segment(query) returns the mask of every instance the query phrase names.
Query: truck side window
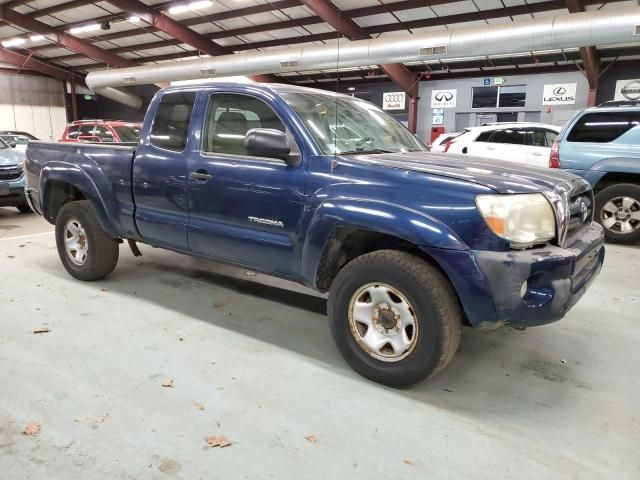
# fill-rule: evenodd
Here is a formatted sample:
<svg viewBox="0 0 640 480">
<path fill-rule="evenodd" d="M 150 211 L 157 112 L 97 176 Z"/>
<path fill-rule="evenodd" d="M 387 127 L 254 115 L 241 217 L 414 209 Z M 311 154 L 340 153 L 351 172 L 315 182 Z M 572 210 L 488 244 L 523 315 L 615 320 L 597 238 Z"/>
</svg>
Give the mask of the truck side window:
<svg viewBox="0 0 640 480">
<path fill-rule="evenodd" d="M 177 92 L 164 95 L 161 100 L 153 122 L 150 138 L 151 144 L 157 147 L 173 151 L 180 152 L 184 150 L 186 146 L 188 135 L 190 122 L 196 95 L 196 92 Z"/>
<path fill-rule="evenodd" d="M 583 142 L 606 143 L 613 141 L 624 134 L 631 129 L 640 125 L 640 113 L 626 112 L 595 112 L 586 114 L 579 119 L 570 132 L 567 138 L 567 142 Z"/>
<path fill-rule="evenodd" d="M 214 94 L 210 99 L 204 128 L 202 148 L 204 152 L 238 155 L 247 155 L 244 143 L 247 132 L 254 128 L 268 128 L 286 132 L 286 128 L 273 110 L 261 100 L 250 96 L 234 94 Z"/>
<path fill-rule="evenodd" d="M 99 137 L 101 142 L 106 143 L 113 143 L 114 140 L 113 135 L 106 127 L 102 126 L 96 126 L 95 132 L 95 136 Z"/>
<path fill-rule="evenodd" d="M 70 139 L 76 139 L 79 133 L 79 127 L 76 125 L 72 125 L 68 127 L 67 133 L 67 137 Z"/>
</svg>

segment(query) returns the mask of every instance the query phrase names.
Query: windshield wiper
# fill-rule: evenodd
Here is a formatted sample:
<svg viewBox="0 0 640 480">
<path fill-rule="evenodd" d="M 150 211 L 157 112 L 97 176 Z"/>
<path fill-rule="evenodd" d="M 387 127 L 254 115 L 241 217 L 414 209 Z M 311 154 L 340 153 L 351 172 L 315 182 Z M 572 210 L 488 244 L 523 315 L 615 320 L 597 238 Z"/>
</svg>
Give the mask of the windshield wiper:
<svg viewBox="0 0 640 480">
<path fill-rule="evenodd" d="M 343 155 L 368 154 L 376 154 L 393 153 L 397 153 L 397 151 L 391 150 L 387 150 L 376 148 L 359 148 L 349 151 L 341 152 L 338 154 Z"/>
</svg>

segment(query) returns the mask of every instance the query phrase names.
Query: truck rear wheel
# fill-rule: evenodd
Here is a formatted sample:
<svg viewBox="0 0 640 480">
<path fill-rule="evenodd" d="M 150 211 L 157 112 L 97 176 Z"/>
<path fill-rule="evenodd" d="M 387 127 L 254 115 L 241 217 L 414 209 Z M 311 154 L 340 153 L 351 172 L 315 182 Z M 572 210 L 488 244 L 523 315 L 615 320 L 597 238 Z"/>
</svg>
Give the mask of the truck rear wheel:
<svg viewBox="0 0 640 480">
<path fill-rule="evenodd" d="M 616 184 L 608 187 L 598 193 L 595 199 L 596 207 L 595 220 L 604 227 L 606 240 L 613 242 L 625 244 L 634 244 L 640 242 L 640 185 L 632 184 Z"/>
<path fill-rule="evenodd" d="M 432 376 L 443 370 L 453 357 L 459 345 L 462 313 L 458 300 L 451 285 L 439 270 L 417 256 L 404 252 L 392 250 L 381 250 L 357 257 L 341 269 L 331 286 L 328 308 L 333 336 L 342 355 L 352 368 L 368 379 L 393 387 L 406 386 Z"/>
<path fill-rule="evenodd" d="M 64 267 L 73 277 L 84 281 L 90 281 L 102 279 L 113 271 L 117 263 L 119 255 L 119 243 L 105 233 L 100 224 L 93 208 L 87 200 L 66 203 L 60 210 L 56 219 L 56 240 L 58 252 Z"/>
</svg>

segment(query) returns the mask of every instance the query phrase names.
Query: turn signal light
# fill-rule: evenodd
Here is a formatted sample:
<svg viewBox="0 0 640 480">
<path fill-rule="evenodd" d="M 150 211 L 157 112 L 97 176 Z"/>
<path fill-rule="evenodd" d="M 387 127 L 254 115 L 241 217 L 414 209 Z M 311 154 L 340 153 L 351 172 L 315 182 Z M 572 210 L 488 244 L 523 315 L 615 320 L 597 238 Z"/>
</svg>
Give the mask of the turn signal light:
<svg viewBox="0 0 640 480">
<path fill-rule="evenodd" d="M 550 153 L 549 164 L 549 168 L 560 168 L 560 164 L 559 145 L 558 141 L 555 141 L 552 146 Z"/>
</svg>

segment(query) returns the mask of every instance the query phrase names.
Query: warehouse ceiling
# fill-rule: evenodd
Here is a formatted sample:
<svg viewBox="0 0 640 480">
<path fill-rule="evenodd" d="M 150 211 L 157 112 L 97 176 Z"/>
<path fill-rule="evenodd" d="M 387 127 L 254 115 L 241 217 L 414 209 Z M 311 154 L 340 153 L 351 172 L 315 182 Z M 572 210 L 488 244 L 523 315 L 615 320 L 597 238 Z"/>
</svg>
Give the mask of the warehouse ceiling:
<svg viewBox="0 0 640 480">
<path fill-rule="evenodd" d="M 190 1 L 120 0 L 93 2 L 70 0 L 12 0 L 1 3 L 0 38 L 2 49 L 21 54 L 24 59 L 35 60 L 83 75 L 88 72 L 110 66 L 129 66 L 192 59 L 196 57 L 238 52 L 261 51 L 293 45 L 298 46 L 332 44 L 343 38 L 387 37 L 391 40 L 394 35 L 509 23 L 514 21 L 551 16 L 578 9 L 603 10 L 638 5 L 638 0 L 615 1 L 571 0 L 469 0 L 457 1 L 435 0 L 318 0 L 234 0 Z M 582 68 L 583 51 L 570 49 L 458 60 L 453 59 L 406 63 L 403 69 L 432 78 L 541 71 L 563 71 Z M 371 65 L 367 67 L 280 73 L 268 79 L 311 85 L 335 81 L 337 74 L 342 81 L 382 80 L 394 72 L 386 66 Z M 640 49 L 637 45 L 595 46 L 603 64 L 640 58 Z"/>
</svg>

